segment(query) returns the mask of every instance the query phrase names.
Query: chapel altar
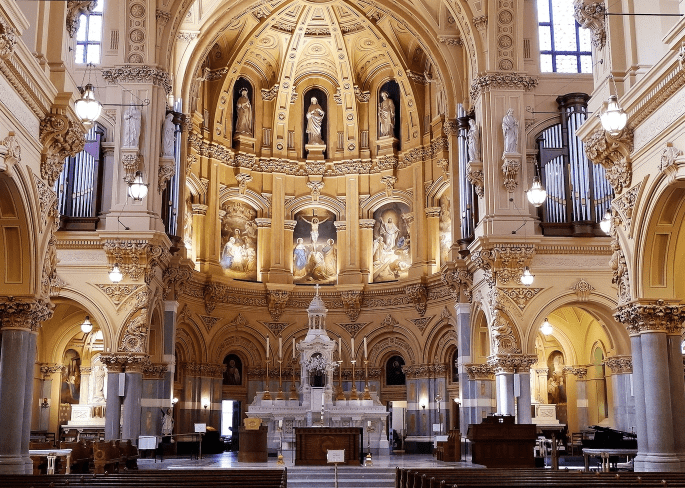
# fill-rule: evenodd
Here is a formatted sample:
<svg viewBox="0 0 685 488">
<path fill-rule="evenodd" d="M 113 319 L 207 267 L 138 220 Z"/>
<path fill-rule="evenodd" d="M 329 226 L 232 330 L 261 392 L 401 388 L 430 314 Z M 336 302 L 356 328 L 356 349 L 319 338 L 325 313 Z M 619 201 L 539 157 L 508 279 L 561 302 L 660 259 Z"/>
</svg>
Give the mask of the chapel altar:
<svg viewBox="0 0 685 488">
<path fill-rule="evenodd" d="M 306 337 L 295 346 L 300 355 L 301 381 L 298 398 L 289 400 L 272 398 L 271 392 L 258 392 L 252 404 L 248 406 L 247 414 L 248 418 L 260 418 L 263 425 L 268 425 L 267 445 L 268 451 L 289 450 L 295 441 L 295 427 L 349 428 L 356 427 L 362 429 L 363 451 L 369 450 L 375 455 L 389 455 L 389 444 L 386 427 L 387 408 L 379 402 L 376 392 L 365 391 L 359 396 L 355 387 L 349 392 L 335 391 L 334 384 L 334 374 L 341 361 L 333 356 L 340 358 L 340 342 L 336 342 L 328 336 L 325 323 L 327 310 L 319 294 L 317 285 L 317 291 L 308 308 L 308 331 Z M 364 373 L 361 367 L 358 372 Z"/>
</svg>

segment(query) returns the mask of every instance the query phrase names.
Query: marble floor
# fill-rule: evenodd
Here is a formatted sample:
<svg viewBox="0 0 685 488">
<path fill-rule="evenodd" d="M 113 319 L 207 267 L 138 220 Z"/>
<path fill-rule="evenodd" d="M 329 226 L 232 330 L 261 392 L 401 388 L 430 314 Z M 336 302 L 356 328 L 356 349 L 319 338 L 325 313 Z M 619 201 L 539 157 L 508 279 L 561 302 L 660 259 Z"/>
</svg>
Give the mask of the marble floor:
<svg viewBox="0 0 685 488">
<path fill-rule="evenodd" d="M 138 459 L 139 469 L 225 469 L 231 468 L 252 469 L 279 468 L 276 457 L 269 457 L 267 463 L 250 463 L 238 462 L 237 452 L 226 452 L 218 454 L 206 455 L 201 459 L 191 459 L 187 456 L 181 457 L 165 457 L 163 461 L 159 459 Z M 393 455 L 373 458 L 373 467 L 388 468 L 400 467 L 404 468 L 415 467 L 443 467 L 448 466 L 456 468 L 482 468 L 482 466 L 473 464 L 469 460 L 458 463 L 448 463 L 436 460 L 431 454 L 407 454 L 405 455 Z M 285 467 L 297 469 L 294 465 L 294 453 L 285 450 L 284 455 Z M 320 467 L 326 469 L 331 467 Z"/>
</svg>

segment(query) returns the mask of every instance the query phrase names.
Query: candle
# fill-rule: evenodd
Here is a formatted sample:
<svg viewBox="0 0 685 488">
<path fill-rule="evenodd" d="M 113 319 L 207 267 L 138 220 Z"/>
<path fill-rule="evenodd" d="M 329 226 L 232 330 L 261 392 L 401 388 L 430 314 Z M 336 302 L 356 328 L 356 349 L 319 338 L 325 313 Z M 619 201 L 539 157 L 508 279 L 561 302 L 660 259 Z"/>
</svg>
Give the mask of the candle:
<svg viewBox="0 0 685 488">
<path fill-rule="evenodd" d="M 266 343 L 266 357 L 268 360 L 269 356 L 269 348 L 270 339 L 268 335 L 267 334 Z"/>
<path fill-rule="evenodd" d="M 293 337 L 292 342 L 292 346 L 293 351 L 292 356 L 294 360 L 296 357 L 296 353 L 295 340 Z"/>
<path fill-rule="evenodd" d="M 367 359 L 368 359 L 367 344 L 367 340 L 366 335 L 363 340 L 364 344 L 364 358 Z"/>
<path fill-rule="evenodd" d="M 283 359 L 282 358 L 282 338 L 283 337 L 279 336 L 279 360 Z"/>
<path fill-rule="evenodd" d="M 339 337 L 338 347 L 339 355 L 340 356 L 339 359 L 342 360 L 342 353 L 341 342 L 341 338 Z"/>
<path fill-rule="evenodd" d="M 351 341 L 351 354 L 353 360 L 355 357 L 354 339 L 352 336 Z"/>
</svg>

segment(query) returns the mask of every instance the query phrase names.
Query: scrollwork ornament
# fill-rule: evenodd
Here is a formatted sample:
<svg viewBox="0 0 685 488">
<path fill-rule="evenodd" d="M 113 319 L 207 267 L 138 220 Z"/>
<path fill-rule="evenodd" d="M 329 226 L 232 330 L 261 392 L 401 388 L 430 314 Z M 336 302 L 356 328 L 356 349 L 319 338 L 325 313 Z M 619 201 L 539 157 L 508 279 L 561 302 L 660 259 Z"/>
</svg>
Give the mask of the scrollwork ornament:
<svg viewBox="0 0 685 488">
<path fill-rule="evenodd" d="M 633 372 L 632 356 L 610 356 L 605 359 L 604 364 L 610 369 L 613 374 L 629 374 Z"/>
<path fill-rule="evenodd" d="M 582 0 L 574 0 L 574 18 L 581 27 L 590 29 L 591 33 L 591 43 L 598 49 L 602 49 L 606 42 L 606 9 L 603 2 L 598 2 L 586 3 Z"/>
<path fill-rule="evenodd" d="M 67 5 L 66 27 L 70 37 L 73 38 L 78 30 L 80 15 L 92 13 L 97 3 L 95 0 L 68 0 Z"/>
<path fill-rule="evenodd" d="M 356 321 L 360 314 L 363 295 L 361 291 L 357 290 L 347 290 L 345 291 L 341 291 L 341 299 L 343 303 L 345 312 L 348 316 L 351 321 L 354 322 Z"/>
<path fill-rule="evenodd" d="M 160 164 L 158 171 L 158 193 L 162 194 L 162 192 L 166 187 L 167 183 L 172 179 L 175 174 L 175 166 L 172 164 Z"/>
<path fill-rule="evenodd" d="M 612 136 L 607 132 L 600 128 L 592 134 L 584 141 L 586 155 L 591 162 L 595 164 L 600 164 L 606 169 L 606 177 L 616 193 L 621 193 L 624 187 L 630 186 L 632 175 L 632 166 L 630 160 L 630 154 L 633 149 L 633 130 L 627 127 L 618 136 Z"/>
<path fill-rule="evenodd" d="M 278 321 L 284 310 L 289 298 L 289 292 L 284 290 L 270 290 L 268 293 L 268 309 L 271 316 L 274 321 Z"/>
<path fill-rule="evenodd" d="M 85 141 L 84 134 L 80 128 L 76 128 L 66 115 L 59 113 L 50 113 L 40 121 L 40 132 L 39 137 L 43 147 L 41 161 L 41 177 L 46 180 L 49 186 L 52 187 L 62 171 L 66 158 L 70 156 L 74 156 L 84 149 Z"/>
<path fill-rule="evenodd" d="M 4 18 L 0 16 L 0 59 L 7 60 L 13 52 L 17 41 L 17 37 L 16 32 L 13 27 L 10 26 Z"/>
<path fill-rule="evenodd" d="M 426 311 L 427 307 L 428 295 L 427 290 L 425 285 L 419 283 L 419 284 L 408 285 L 405 289 L 405 293 L 409 296 L 411 300 L 414 304 L 417 311 L 422 318 Z"/>
</svg>

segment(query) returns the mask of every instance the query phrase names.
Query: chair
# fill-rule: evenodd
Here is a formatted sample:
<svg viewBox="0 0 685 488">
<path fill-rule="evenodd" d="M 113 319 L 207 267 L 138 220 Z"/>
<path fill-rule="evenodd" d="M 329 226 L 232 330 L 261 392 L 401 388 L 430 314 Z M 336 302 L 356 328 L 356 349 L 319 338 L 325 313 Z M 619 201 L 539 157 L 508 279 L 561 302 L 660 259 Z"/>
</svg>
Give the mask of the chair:
<svg viewBox="0 0 685 488">
<path fill-rule="evenodd" d="M 568 444 L 569 452 L 572 455 L 576 455 L 577 450 L 582 455 L 582 445 L 583 433 L 578 432 L 573 434 L 572 432 L 570 440 Z"/>
</svg>

